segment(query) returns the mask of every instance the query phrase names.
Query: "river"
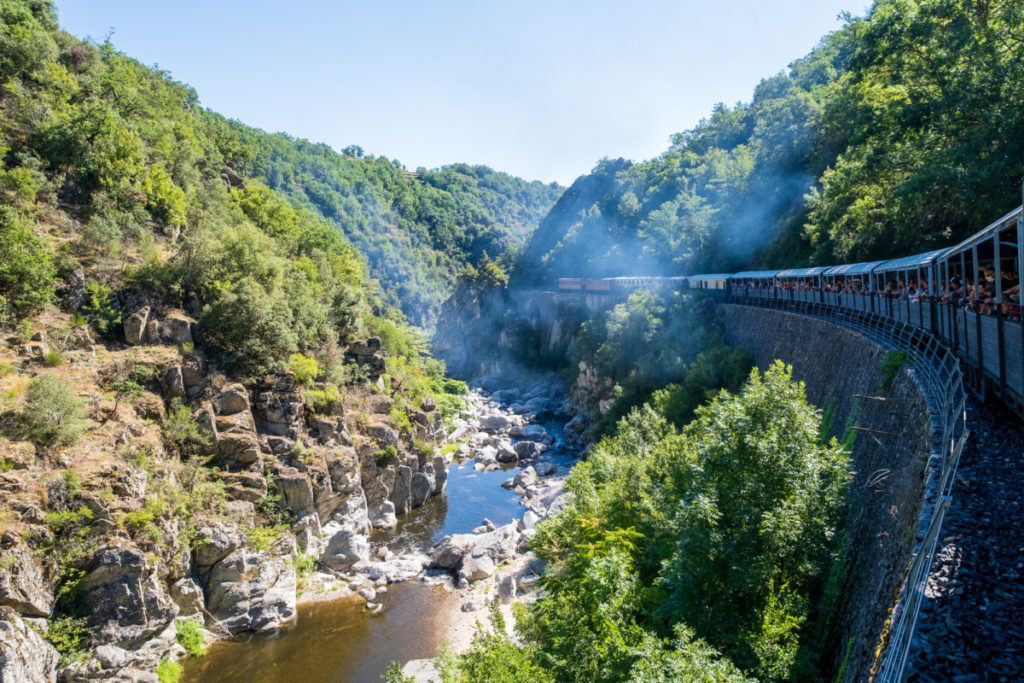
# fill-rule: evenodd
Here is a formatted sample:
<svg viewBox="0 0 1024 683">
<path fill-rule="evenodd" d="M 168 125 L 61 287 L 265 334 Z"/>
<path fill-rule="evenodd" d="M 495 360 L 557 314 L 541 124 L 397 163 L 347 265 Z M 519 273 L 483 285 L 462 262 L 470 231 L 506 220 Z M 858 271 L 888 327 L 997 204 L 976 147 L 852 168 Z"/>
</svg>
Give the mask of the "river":
<svg viewBox="0 0 1024 683">
<path fill-rule="evenodd" d="M 245 635 L 212 644 L 205 657 L 187 661 L 184 680 L 190 683 L 273 683 L 284 681 L 347 683 L 377 682 L 390 662 L 435 657 L 448 629 L 450 615 L 458 609 L 457 596 L 445 587 L 420 580 L 390 585 L 377 599 L 383 609 L 370 615 L 363 601 L 355 597 L 325 602 L 299 604 L 296 621 L 272 635 Z M 500 484 L 523 469 L 518 465 L 485 473 L 474 469 L 474 460 L 455 461 L 450 465 L 446 496 L 435 497 L 399 519 L 396 529 L 373 532 L 370 538 L 372 545 L 386 544 L 394 553 L 425 551 L 448 534 L 472 532 L 486 518 L 500 525 L 521 517 L 524 510 L 517 495 Z M 552 462 L 564 473 L 573 464 L 575 452 L 566 445 L 562 435 L 563 420 L 537 420 L 556 441 L 533 465 Z"/>
</svg>

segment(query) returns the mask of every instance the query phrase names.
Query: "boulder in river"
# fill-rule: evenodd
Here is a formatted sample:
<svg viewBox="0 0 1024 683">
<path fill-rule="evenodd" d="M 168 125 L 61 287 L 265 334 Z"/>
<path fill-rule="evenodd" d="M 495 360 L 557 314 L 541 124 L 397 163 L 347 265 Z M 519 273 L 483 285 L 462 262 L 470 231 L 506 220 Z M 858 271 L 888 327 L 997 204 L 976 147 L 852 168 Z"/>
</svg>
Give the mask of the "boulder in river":
<svg viewBox="0 0 1024 683">
<path fill-rule="evenodd" d="M 397 525 L 397 519 L 395 513 L 395 505 L 389 500 L 385 500 L 379 505 L 374 507 L 369 510 L 369 518 L 373 528 L 391 529 Z"/>
<path fill-rule="evenodd" d="M 431 550 L 431 566 L 438 568 L 452 570 L 460 568 L 463 559 L 473 547 L 476 542 L 477 537 L 471 534 L 454 534 L 444 538 Z"/>
<path fill-rule="evenodd" d="M 519 457 L 516 449 L 508 442 L 501 442 L 497 448 L 496 459 L 498 463 L 507 464 L 517 462 Z"/>
<path fill-rule="evenodd" d="M 505 415 L 497 414 L 481 415 L 479 419 L 482 428 L 490 432 L 499 432 L 507 430 L 509 426 L 509 420 Z"/>
<path fill-rule="evenodd" d="M 517 474 L 514 479 L 516 485 L 525 488 L 535 485 L 537 481 L 537 476 L 536 472 L 532 466 L 529 466 Z"/>
<path fill-rule="evenodd" d="M 535 424 L 529 424 L 525 425 L 512 427 L 509 431 L 509 435 L 514 438 L 527 441 L 546 442 L 550 438 L 546 430 L 543 426 Z"/>
<path fill-rule="evenodd" d="M 542 444 L 532 441 L 519 441 L 514 444 L 515 452 L 519 459 L 530 459 L 540 454 L 543 449 Z"/>
<path fill-rule="evenodd" d="M 440 455 L 434 455 L 432 461 L 434 472 L 434 487 L 431 495 L 438 495 L 445 491 L 447 485 L 448 473 L 444 456 Z"/>
<path fill-rule="evenodd" d="M 474 459 L 479 464 L 485 467 L 496 464 L 498 452 L 496 448 L 492 446 L 484 446 L 477 451 Z"/>
<path fill-rule="evenodd" d="M 366 537 L 358 533 L 352 528 L 343 526 L 335 522 L 329 522 L 323 529 L 327 538 L 326 547 L 321 556 L 321 562 L 335 570 L 345 570 L 358 562 L 369 558 L 369 545 Z"/>
<path fill-rule="evenodd" d="M 433 467 L 430 465 L 430 472 L 417 472 L 412 476 L 411 487 L 411 506 L 414 508 L 420 507 L 431 494 L 434 488 L 435 483 L 433 475 Z"/>
</svg>

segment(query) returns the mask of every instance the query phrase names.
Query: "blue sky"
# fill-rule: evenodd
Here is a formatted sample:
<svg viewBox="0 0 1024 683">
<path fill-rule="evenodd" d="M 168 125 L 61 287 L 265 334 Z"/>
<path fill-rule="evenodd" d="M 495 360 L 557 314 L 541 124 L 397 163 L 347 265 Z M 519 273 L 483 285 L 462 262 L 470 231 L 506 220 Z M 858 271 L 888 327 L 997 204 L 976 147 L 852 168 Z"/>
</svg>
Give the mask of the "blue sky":
<svg viewBox="0 0 1024 683">
<path fill-rule="evenodd" d="M 701 0 L 611 2 L 394 0 L 262 2 L 176 0 L 156 3 L 124 0 L 56 0 L 61 26 L 73 34 L 100 42 L 112 31 L 115 47 L 149 65 L 157 65 L 196 89 L 204 106 L 254 126 L 340 147 L 357 143 L 369 153 L 398 159 L 410 169 L 459 162 L 480 163 L 527 178 L 570 183 L 604 156 L 648 159 L 667 149 L 670 134 L 692 127 L 718 103 L 748 100 L 756 84 L 808 52 L 824 34 L 841 27 L 840 11 L 863 15 L 868 0 Z"/>
</svg>

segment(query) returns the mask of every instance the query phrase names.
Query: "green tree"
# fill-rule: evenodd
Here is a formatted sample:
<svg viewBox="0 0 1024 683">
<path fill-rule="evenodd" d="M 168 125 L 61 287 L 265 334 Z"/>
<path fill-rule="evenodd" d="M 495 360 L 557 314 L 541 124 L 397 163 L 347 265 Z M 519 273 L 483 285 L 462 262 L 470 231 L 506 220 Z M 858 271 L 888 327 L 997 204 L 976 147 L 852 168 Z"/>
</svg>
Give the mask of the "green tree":
<svg viewBox="0 0 1024 683">
<path fill-rule="evenodd" d="M 17 310 L 25 310 L 43 305 L 52 299 L 55 274 L 51 253 L 45 241 L 34 233 L 32 220 L 11 206 L 0 206 L 0 292 Z"/>
<path fill-rule="evenodd" d="M 65 446 L 74 444 L 89 425 L 83 414 L 83 400 L 76 397 L 67 383 L 51 373 L 44 373 L 33 378 L 29 383 L 21 416 L 28 438 L 42 446 L 60 445 Z"/>
<path fill-rule="evenodd" d="M 659 609 L 671 622 L 684 621 L 712 643 L 737 644 L 731 650 L 738 664 L 771 679 L 786 678 L 797 649 L 796 631 L 807 614 L 806 595 L 819 579 L 836 530 L 845 515 L 845 493 L 850 477 L 847 453 L 834 441 L 827 446 L 819 443 L 817 411 L 806 402 L 802 384 L 792 382 L 791 369 L 778 361 L 762 375 L 755 369 L 738 396 L 724 392 L 697 413 L 697 419 L 684 430 L 684 436 L 696 449 L 690 480 L 670 522 L 675 548 L 658 581 L 667 598 Z"/>
<path fill-rule="evenodd" d="M 279 295 L 269 294 L 254 278 L 246 277 L 232 285 L 214 301 L 205 307 L 200 318 L 200 323 L 209 342 L 227 352 L 230 362 L 241 369 L 252 370 L 276 366 L 290 354 L 297 351 L 297 341 L 292 314 L 285 300 Z"/>
</svg>

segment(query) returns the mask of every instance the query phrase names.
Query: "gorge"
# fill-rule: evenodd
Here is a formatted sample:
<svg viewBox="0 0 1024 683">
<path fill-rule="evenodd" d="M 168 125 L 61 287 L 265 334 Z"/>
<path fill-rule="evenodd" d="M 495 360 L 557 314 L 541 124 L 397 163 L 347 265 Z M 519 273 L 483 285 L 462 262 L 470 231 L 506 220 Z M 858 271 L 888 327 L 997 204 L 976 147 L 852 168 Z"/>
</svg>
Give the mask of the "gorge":
<svg viewBox="0 0 1024 683">
<path fill-rule="evenodd" d="M 52 0 L 3 0 L 0 14 L 0 682 L 435 681 L 450 683 L 698 682 L 1019 680 L 1024 674 L 1021 579 L 1024 549 L 1017 482 L 1024 428 L 993 399 L 1012 395 L 1021 369 L 1019 275 L 1024 249 L 1019 180 L 1024 176 L 1020 3 L 877 0 L 734 106 L 720 105 L 647 161 L 605 158 L 565 188 L 466 163 L 410 170 L 396 159 L 260 130 L 203 107 L 194 89 L 114 48 L 61 30 Z M 842 291 L 821 284 L 826 266 L 854 271 Z M 884 301 L 906 317 L 876 315 L 875 300 Z"/>
</svg>

